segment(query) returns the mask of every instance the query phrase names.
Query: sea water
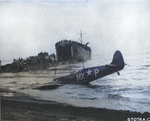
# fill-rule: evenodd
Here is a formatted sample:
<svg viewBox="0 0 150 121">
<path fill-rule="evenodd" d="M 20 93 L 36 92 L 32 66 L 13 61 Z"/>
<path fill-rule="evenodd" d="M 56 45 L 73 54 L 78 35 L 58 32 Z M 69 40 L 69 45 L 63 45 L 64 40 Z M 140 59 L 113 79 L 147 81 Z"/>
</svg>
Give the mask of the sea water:
<svg viewBox="0 0 150 121">
<path fill-rule="evenodd" d="M 37 70 L 32 70 L 27 72 L 13 73 L 0 73 L 0 88 L 8 88 L 14 91 L 31 95 L 38 99 L 54 101 L 61 103 L 70 104 L 75 106 L 84 107 L 105 108 L 109 109 L 122 110 L 127 110 L 141 112 L 150 112 L 150 55 L 149 53 L 137 54 L 123 55 L 126 64 L 123 70 L 120 71 L 120 77 L 115 73 L 102 78 L 96 80 L 92 82 L 88 85 L 78 85 L 68 84 L 61 86 L 56 89 L 50 90 L 38 90 L 34 88 L 45 85 L 53 84 L 52 79 L 61 76 L 66 75 L 75 70 L 82 69 L 84 64 L 85 67 L 89 67 L 102 65 L 109 64 L 112 60 L 112 56 L 102 56 L 98 55 L 92 56 L 91 60 L 89 60 L 84 63 L 79 63 L 60 65 L 56 67 L 51 67 L 47 69 Z M 4 96 L 10 96 L 9 94 Z M 56 70 L 56 75 L 55 73 Z"/>
</svg>

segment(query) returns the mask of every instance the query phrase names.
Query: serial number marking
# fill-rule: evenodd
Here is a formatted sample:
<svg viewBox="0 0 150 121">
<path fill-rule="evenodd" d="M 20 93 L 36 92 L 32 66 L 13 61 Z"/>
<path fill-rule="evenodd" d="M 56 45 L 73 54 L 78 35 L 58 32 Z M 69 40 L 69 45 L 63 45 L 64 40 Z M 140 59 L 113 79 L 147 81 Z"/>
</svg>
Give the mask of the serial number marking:
<svg viewBox="0 0 150 121">
<path fill-rule="evenodd" d="M 129 118 L 127 118 L 127 121 L 150 121 L 150 117 L 146 118 L 142 118 L 138 117 L 135 118 L 133 117 Z"/>
</svg>

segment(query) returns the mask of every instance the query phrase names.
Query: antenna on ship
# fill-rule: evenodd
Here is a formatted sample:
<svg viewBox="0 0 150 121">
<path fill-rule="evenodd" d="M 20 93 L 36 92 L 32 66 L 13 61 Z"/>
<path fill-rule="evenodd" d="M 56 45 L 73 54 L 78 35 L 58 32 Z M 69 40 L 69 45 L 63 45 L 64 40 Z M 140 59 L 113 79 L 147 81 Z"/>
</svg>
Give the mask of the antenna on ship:
<svg viewBox="0 0 150 121">
<path fill-rule="evenodd" d="M 82 45 L 82 34 L 86 34 L 87 33 L 82 33 L 82 30 L 80 30 L 80 40 Z"/>
</svg>

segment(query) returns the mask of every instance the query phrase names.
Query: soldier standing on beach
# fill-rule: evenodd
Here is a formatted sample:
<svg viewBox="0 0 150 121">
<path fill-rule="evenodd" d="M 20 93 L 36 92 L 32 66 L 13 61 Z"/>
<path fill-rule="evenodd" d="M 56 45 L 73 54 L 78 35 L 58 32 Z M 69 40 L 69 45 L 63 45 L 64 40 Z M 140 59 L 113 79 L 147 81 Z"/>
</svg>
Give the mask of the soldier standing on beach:
<svg viewBox="0 0 150 121">
<path fill-rule="evenodd" d="M 55 54 L 53 52 L 53 56 L 55 62 Z"/>
<path fill-rule="evenodd" d="M 4 71 L 2 69 L 1 66 L 1 59 L 0 61 L 0 73 Z"/>
</svg>

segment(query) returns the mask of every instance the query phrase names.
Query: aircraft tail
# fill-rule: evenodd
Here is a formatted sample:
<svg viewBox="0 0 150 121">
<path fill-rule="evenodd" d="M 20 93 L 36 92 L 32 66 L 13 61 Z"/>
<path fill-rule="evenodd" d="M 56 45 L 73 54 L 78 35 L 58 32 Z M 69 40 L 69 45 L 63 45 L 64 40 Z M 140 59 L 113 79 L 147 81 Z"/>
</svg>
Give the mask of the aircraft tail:
<svg viewBox="0 0 150 121">
<path fill-rule="evenodd" d="M 116 67 L 120 67 L 118 68 L 123 69 L 125 64 L 124 61 L 123 57 L 120 51 L 117 50 L 114 54 L 112 62 L 108 65 L 114 67 L 115 66 Z"/>
</svg>

